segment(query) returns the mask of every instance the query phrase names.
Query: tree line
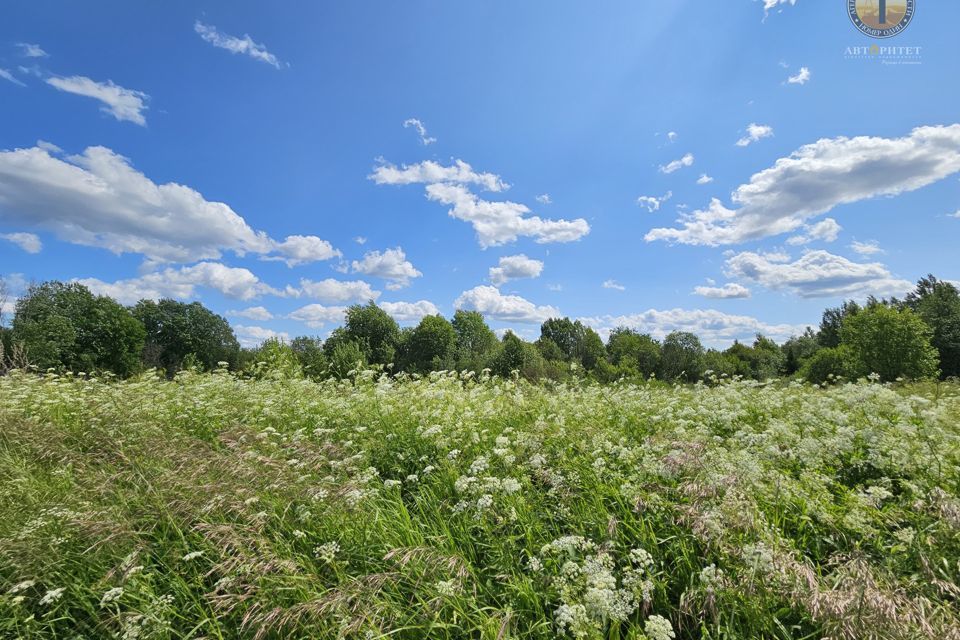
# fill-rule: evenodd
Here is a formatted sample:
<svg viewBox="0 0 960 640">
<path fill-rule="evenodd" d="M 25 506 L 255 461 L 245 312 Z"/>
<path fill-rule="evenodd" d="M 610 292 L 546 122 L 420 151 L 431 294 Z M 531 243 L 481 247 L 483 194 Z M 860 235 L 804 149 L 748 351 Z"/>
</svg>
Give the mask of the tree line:
<svg viewBox="0 0 960 640">
<path fill-rule="evenodd" d="M 740 377 L 761 380 L 790 376 L 821 384 L 875 374 L 882 380 L 960 377 L 960 294 L 954 285 L 931 276 L 921 279 L 914 290 L 902 300 L 872 298 L 862 305 L 852 301 L 824 311 L 820 325 L 780 344 L 760 334 L 751 344 L 736 342 L 725 350 L 707 349 L 694 333 L 675 331 L 660 340 L 624 326 L 611 331 L 606 342 L 590 327 L 569 318 L 550 318 L 541 325 L 539 338 L 531 343 L 508 331 L 499 339 L 478 312 L 458 310 L 450 320 L 438 315 L 424 317 L 415 327 L 401 328 L 389 314 L 372 302 L 347 308 L 345 322 L 325 339 L 304 335 L 287 342 L 271 339 L 255 348 L 242 348 L 227 320 L 197 302 L 143 300 L 127 308 L 109 297 L 96 295 L 81 284 L 52 281 L 31 285 L 17 301 L 8 327 L 0 314 L 0 372 L 12 368 L 115 374 L 124 378 L 154 368 L 171 377 L 181 370 L 226 368 L 251 375 L 280 370 L 317 379 L 350 377 L 363 368 L 376 367 L 392 373 L 423 374 L 443 370 L 489 371 L 500 376 L 519 375 L 532 381 L 587 377 L 603 382 L 630 379 L 694 382 L 705 378 Z M 5 299 L 0 279 L 0 310 Z"/>
</svg>

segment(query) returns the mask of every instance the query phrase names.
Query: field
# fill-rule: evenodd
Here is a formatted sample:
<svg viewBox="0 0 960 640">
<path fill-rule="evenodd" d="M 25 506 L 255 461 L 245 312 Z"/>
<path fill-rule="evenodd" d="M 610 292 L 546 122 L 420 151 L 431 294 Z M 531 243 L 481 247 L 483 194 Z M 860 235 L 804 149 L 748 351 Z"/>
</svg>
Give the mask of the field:
<svg viewBox="0 0 960 640">
<path fill-rule="evenodd" d="M 797 384 L 722 383 L 710 386 L 622 385 L 545 388 L 514 381 L 481 381 L 444 373 L 425 380 L 315 383 L 296 379 L 245 380 L 223 373 L 183 373 L 172 383 L 148 377 L 127 381 L 12 375 L 0 379 L 0 638 L 543 638 L 675 639 L 832 638 L 958 639 L 960 627 L 960 389 L 949 384 L 897 388 L 864 382 L 824 389 Z"/>
</svg>

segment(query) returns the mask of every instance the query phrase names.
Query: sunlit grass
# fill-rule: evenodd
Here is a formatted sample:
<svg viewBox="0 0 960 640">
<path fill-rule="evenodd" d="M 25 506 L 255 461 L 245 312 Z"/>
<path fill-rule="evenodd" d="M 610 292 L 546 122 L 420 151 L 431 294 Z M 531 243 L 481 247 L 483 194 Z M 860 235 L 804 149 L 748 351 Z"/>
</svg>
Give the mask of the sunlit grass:
<svg viewBox="0 0 960 640">
<path fill-rule="evenodd" d="M 950 384 L 896 388 L 864 383 L 829 388 L 739 382 L 692 387 L 622 385 L 545 388 L 514 381 L 471 381 L 452 374 L 402 382 L 372 379 L 318 384 L 296 379 L 241 380 L 230 375 L 185 373 L 171 383 L 148 377 L 124 382 L 15 375 L 0 380 L 0 636 L 31 638 L 559 638 L 960 638 L 960 393 Z"/>
</svg>

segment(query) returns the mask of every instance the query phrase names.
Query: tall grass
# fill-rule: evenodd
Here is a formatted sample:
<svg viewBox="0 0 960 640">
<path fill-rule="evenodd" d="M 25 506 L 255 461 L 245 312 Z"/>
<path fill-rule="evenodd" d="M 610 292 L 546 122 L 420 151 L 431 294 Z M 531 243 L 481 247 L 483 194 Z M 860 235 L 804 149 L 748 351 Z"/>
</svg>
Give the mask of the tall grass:
<svg viewBox="0 0 960 640">
<path fill-rule="evenodd" d="M 691 387 L 621 385 L 545 388 L 518 382 L 437 373 L 427 379 L 395 381 L 370 375 L 357 381 L 314 383 L 297 379 L 244 380 L 220 373 L 180 375 L 170 383 L 148 375 L 131 381 L 14 374 L 0 379 L 0 636 L 28 638 L 558 638 L 619 639 L 960 638 L 960 394 L 955 386 L 900 389 L 865 383 L 829 388 L 737 382 Z"/>
</svg>

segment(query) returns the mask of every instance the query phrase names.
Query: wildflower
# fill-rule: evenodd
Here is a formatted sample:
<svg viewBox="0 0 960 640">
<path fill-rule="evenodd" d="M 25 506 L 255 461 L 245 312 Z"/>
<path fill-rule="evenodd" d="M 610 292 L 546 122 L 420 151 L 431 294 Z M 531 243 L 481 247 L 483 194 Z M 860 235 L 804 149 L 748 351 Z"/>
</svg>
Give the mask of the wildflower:
<svg viewBox="0 0 960 640">
<path fill-rule="evenodd" d="M 203 551 L 194 551 L 188 553 L 184 555 L 182 559 L 187 562 L 197 559 L 203 556 Z"/>
<path fill-rule="evenodd" d="M 644 631 L 650 640 L 673 640 L 675 637 L 675 633 L 669 620 L 659 615 L 651 615 L 645 622 L 644 627 Z"/>
<path fill-rule="evenodd" d="M 27 580 L 16 584 L 8 590 L 7 594 L 15 594 L 30 588 L 36 584 L 36 581 L 32 580 Z"/>
<path fill-rule="evenodd" d="M 323 562 L 328 564 L 333 562 L 340 549 L 339 543 L 335 541 L 331 541 L 315 547 L 314 553 L 317 558 Z"/>
<path fill-rule="evenodd" d="M 65 587 L 55 588 L 57 589 L 48 590 L 40 600 L 40 605 L 47 605 L 52 604 L 58 601 L 61 597 L 65 590 Z"/>
<path fill-rule="evenodd" d="M 100 603 L 100 608 L 104 607 L 108 604 L 117 600 L 123 595 L 124 591 L 123 587 L 114 587 L 105 592 L 101 598 Z"/>
<path fill-rule="evenodd" d="M 411 474 L 406 477 L 406 482 L 410 483 L 414 483 L 418 482 L 419 478 L 417 474 Z"/>
<path fill-rule="evenodd" d="M 449 580 L 445 581 L 439 581 L 433 586 L 441 597 L 451 597 L 455 596 L 458 590 L 458 585 L 456 580 Z"/>
<path fill-rule="evenodd" d="M 384 481 L 383 485 L 385 489 L 390 489 L 401 485 L 402 483 L 398 480 L 388 479 Z"/>
<path fill-rule="evenodd" d="M 478 510 L 484 510 L 492 506 L 493 502 L 493 496 L 489 494 L 483 494 L 477 501 L 477 506 Z"/>
<path fill-rule="evenodd" d="M 504 492 L 508 494 L 512 494 L 520 491 L 521 487 L 520 482 L 515 479 L 511 478 L 505 478 L 501 484 L 501 488 Z"/>
</svg>

